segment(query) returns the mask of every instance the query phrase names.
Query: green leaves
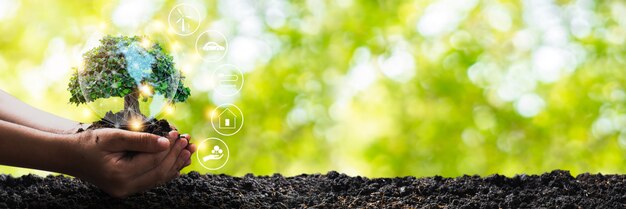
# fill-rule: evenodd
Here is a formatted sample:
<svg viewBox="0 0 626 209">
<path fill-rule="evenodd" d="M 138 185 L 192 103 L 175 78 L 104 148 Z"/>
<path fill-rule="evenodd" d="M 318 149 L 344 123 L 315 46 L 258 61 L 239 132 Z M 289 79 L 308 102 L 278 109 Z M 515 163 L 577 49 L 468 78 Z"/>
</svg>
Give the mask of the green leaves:
<svg viewBox="0 0 626 209">
<path fill-rule="evenodd" d="M 107 36 L 100 40 L 101 45 L 88 51 L 83 55 L 84 63 L 84 69 L 73 68 L 73 71 L 68 88 L 71 94 L 70 103 L 79 104 L 89 102 L 101 98 L 107 98 L 113 96 L 121 97 L 137 91 L 140 84 L 146 84 L 151 86 L 156 93 L 162 94 L 169 98 L 174 97 L 173 102 L 182 102 L 186 100 L 190 94 L 189 88 L 183 86 L 184 76 L 179 76 L 180 72 L 175 67 L 172 56 L 168 55 L 166 51 L 157 42 L 147 50 L 140 46 L 141 37 L 135 36 L 131 37 L 121 36 Z M 141 68 L 132 74 L 129 73 L 129 67 L 133 70 L 137 69 L 138 64 L 144 64 L 148 62 L 147 68 Z M 81 90 L 87 92 L 87 98 Z M 146 98 L 150 95 L 142 95 Z M 146 57 L 151 59 L 144 60 Z M 82 89 L 80 83 L 83 83 Z"/>
</svg>

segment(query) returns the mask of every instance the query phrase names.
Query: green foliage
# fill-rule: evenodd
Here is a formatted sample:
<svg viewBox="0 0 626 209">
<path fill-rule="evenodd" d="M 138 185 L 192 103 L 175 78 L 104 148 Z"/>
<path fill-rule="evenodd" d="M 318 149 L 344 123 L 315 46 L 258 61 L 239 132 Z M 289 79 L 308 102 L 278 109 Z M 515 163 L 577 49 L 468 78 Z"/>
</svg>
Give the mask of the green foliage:
<svg viewBox="0 0 626 209">
<path fill-rule="evenodd" d="M 232 151 L 228 165 L 215 172 L 235 175 L 280 173 L 290 175 L 336 170 L 354 175 L 381 176 L 427 176 L 438 175 L 539 173 L 557 168 L 570 170 L 575 174 L 585 172 L 626 173 L 626 85 L 625 56 L 626 24 L 624 0 L 588 1 L 443 1 L 438 0 L 358 1 L 248 1 L 250 8 L 243 4 L 229 4 L 224 1 L 204 1 L 206 17 L 195 34 L 185 37 L 167 33 L 169 11 L 180 2 L 170 0 L 154 7 L 151 18 L 129 30 L 127 26 L 111 19 L 127 1 L 60 1 L 41 7 L 41 1 L 23 0 L 15 16 L 8 12 L 0 25 L 3 33 L 0 43 L 0 88 L 29 103 L 56 114 L 85 122 L 94 121 L 87 106 L 68 107 L 66 85 L 71 72 L 47 70 L 47 63 L 61 62 L 57 57 L 75 57 L 74 52 L 89 40 L 94 29 L 100 34 L 136 33 L 145 34 L 161 43 L 176 59 L 177 64 L 185 64 L 186 84 L 194 84 L 194 93 L 188 101 L 177 106 L 172 115 L 165 117 L 179 129 L 193 136 L 192 142 L 198 144 L 208 137 L 218 137 L 226 141 Z M 240 132 L 230 137 L 218 136 L 210 125 L 209 112 L 222 101 L 213 101 L 213 92 L 204 78 L 220 63 L 204 63 L 193 58 L 195 41 L 200 32 L 215 25 L 228 38 L 231 63 L 245 69 L 245 83 L 240 95 L 231 101 L 244 111 L 245 124 Z M 84 103 L 77 78 L 73 75 L 70 85 L 73 103 Z M 202 167 L 194 154 L 193 163 L 185 171 L 213 172 Z M 186 99 L 189 91 L 179 83 L 177 102 Z M 528 114 L 527 108 L 543 103 L 535 114 Z M 540 76 L 547 72 L 558 72 L 554 80 Z M 261 41 L 261 45 L 248 44 L 251 39 Z M 260 56 L 260 60 L 247 60 L 255 54 Z M 547 65 L 561 67 L 542 70 Z M 59 76 L 46 76 L 57 71 Z M 2 173 L 13 173 L 1 168 Z"/>
<path fill-rule="evenodd" d="M 150 86 L 152 91 L 163 95 L 167 98 L 173 97 L 173 102 L 183 102 L 189 97 L 190 92 L 189 88 L 183 85 L 184 78 L 175 68 L 173 57 L 168 54 L 159 43 L 155 43 L 145 49 L 140 46 L 143 40 L 139 36 L 129 37 L 121 36 L 117 37 L 111 36 L 107 36 L 100 40 L 101 45 L 87 52 L 83 55 L 84 61 L 83 69 L 73 68 L 73 73 L 70 79 L 69 88 L 71 95 L 70 102 L 76 104 L 86 103 L 101 98 L 118 97 L 122 97 L 139 91 L 138 85 L 146 85 Z M 129 52 L 132 50 L 138 50 L 147 54 L 150 57 L 146 58 Z M 149 69 L 140 69 L 141 64 L 142 64 Z M 146 99 L 147 95 L 141 95 Z M 82 89 L 80 83 L 83 82 Z"/>
</svg>

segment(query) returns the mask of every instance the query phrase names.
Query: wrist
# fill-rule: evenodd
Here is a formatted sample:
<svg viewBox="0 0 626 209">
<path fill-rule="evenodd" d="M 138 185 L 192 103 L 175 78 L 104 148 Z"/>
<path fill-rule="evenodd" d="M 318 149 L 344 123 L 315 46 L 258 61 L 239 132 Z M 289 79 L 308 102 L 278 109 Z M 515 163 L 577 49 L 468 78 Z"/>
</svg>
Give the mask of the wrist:
<svg viewBox="0 0 626 209">
<path fill-rule="evenodd" d="M 55 165 L 54 171 L 74 176 L 78 175 L 78 169 L 79 162 L 82 158 L 81 157 L 79 145 L 78 134 L 52 134 L 50 140 L 54 142 L 51 148 L 51 157 L 55 159 L 53 164 Z"/>
</svg>

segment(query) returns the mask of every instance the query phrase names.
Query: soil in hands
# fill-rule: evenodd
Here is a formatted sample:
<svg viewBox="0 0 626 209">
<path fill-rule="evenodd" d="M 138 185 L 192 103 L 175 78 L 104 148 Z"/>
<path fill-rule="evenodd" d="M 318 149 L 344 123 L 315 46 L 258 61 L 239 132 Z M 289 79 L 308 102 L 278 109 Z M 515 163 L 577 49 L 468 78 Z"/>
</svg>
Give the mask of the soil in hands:
<svg viewBox="0 0 626 209">
<path fill-rule="evenodd" d="M 161 136 L 166 136 L 172 129 L 168 121 L 164 119 L 158 120 L 153 118 L 147 121 L 143 120 L 143 124 L 136 130 L 133 129 L 133 131 L 150 133 Z M 124 118 L 124 112 L 111 113 L 113 112 L 107 112 L 105 117 L 98 121 L 92 123 L 86 130 L 92 130 L 104 128 L 117 128 L 125 130 L 131 130 L 131 127 L 126 123 L 122 125 L 115 126 L 115 122 L 112 121 L 120 120 L 116 118 Z M 79 129 L 78 132 L 81 132 L 85 130 Z"/>
<path fill-rule="evenodd" d="M 284 177 L 279 174 L 268 176 L 260 176 L 246 175 L 242 177 L 236 177 L 225 175 L 204 175 L 194 172 L 184 175 L 160 187 L 122 199 L 114 199 L 96 188 L 77 179 L 58 176 L 41 177 L 30 175 L 15 178 L 0 174 L 0 208 L 623 208 L 626 204 L 626 175 L 583 174 L 573 177 L 566 171 L 557 170 L 540 175 L 517 175 L 513 177 L 494 175 L 486 177 L 474 176 L 464 176 L 455 178 L 431 177 L 418 178 L 414 177 L 379 178 L 353 177 L 335 172 L 330 172 L 324 175 L 316 174 L 305 174 L 292 177 Z"/>
<path fill-rule="evenodd" d="M 114 121 L 119 118 L 124 118 L 124 113 L 122 112 L 115 113 L 107 112 L 104 118 L 98 121 L 93 122 L 86 130 L 92 130 L 104 128 L 116 128 L 126 130 L 130 130 L 138 132 L 144 132 L 153 134 L 161 136 L 167 136 L 172 129 L 168 121 L 164 119 L 158 120 L 153 118 L 148 120 L 141 120 L 143 123 L 139 126 L 131 128 L 127 123 L 123 123 L 123 125 L 118 125 L 116 126 Z M 138 153 L 131 151 L 129 151 L 124 154 L 124 158 L 130 158 L 134 157 Z M 76 132 L 83 132 L 82 128 Z"/>
</svg>

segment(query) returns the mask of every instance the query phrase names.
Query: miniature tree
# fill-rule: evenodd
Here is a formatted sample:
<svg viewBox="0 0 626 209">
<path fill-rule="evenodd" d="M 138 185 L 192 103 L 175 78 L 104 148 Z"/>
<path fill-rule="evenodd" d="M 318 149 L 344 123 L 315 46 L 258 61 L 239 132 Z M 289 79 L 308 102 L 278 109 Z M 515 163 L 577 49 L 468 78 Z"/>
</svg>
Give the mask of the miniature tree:
<svg viewBox="0 0 626 209">
<path fill-rule="evenodd" d="M 120 37 L 107 36 L 100 40 L 101 45 L 86 52 L 83 56 L 84 65 L 82 69 L 74 68 L 68 88 L 71 94 L 70 102 L 77 105 L 95 101 L 102 98 L 119 97 L 124 99 L 123 119 L 127 121 L 133 118 L 138 117 L 145 119 L 139 108 L 139 99 L 146 101 L 154 94 L 163 95 L 167 98 L 171 98 L 171 103 L 185 101 L 190 94 L 189 88 L 183 85 L 184 76 L 172 76 L 181 74 L 175 69 L 173 58 L 157 43 L 145 42 L 145 40 L 136 36 L 132 37 L 118 36 Z M 105 121 L 109 116 L 104 116 Z M 144 91 L 150 91 L 147 95 Z M 150 87 L 145 89 L 141 87 Z"/>
</svg>

